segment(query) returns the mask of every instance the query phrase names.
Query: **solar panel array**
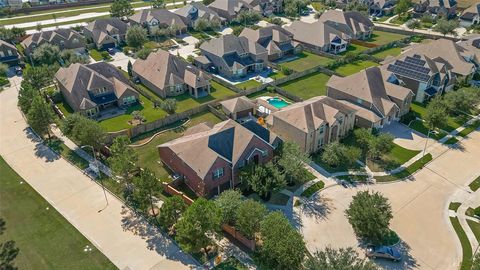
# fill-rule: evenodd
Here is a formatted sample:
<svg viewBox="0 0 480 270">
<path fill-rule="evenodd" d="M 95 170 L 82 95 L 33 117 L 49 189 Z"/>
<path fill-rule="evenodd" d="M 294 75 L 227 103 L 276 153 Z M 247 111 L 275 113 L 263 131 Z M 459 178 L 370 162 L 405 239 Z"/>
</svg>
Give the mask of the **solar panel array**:
<svg viewBox="0 0 480 270">
<path fill-rule="evenodd" d="M 390 64 L 387 68 L 387 70 L 396 74 L 416 80 L 426 82 L 430 79 L 430 74 L 429 76 L 430 69 L 424 66 L 427 62 L 423 60 L 418 55 L 414 55 L 414 57 L 407 56 L 404 60 L 396 60 L 394 64 Z"/>
</svg>

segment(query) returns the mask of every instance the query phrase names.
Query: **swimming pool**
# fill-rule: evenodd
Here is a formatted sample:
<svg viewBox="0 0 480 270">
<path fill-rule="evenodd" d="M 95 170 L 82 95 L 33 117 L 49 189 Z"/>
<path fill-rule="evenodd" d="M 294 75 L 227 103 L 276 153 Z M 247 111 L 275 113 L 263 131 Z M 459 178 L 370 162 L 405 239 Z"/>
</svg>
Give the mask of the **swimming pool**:
<svg viewBox="0 0 480 270">
<path fill-rule="evenodd" d="M 284 99 L 278 97 L 274 97 L 272 98 L 268 98 L 267 101 L 270 104 L 275 107 L 279 109 L 283 108 L 289 105 Z"/>
</svg>

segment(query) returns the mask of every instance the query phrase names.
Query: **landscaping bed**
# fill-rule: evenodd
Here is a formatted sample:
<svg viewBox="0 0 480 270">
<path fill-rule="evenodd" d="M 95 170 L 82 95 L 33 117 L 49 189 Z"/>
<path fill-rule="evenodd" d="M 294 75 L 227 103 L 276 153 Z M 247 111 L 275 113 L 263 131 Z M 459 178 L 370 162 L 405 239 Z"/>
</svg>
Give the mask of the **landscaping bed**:
<svg viewBox="0 0 480 270">
<path fill-rule="evenodd" d="M 301 196 L 304 197 L 309 198 L 315 193 L 320 190 L 324 188 L 325 184 L 323 181 L 318 181 L 318 182 L 312 185 L 302 192 Z"/>
<path fill-rule="evenodd" d="M 280 64 L 280 66 L 299 72 L 300 72 L 319 66 L 326 66 L 331 63 L 335 61 L 334 59 L 318 55 L 308 52 L 304 51 L 304 52 L 298 54 L 297 56 L 298 58 L 288 62 L 284 62 Z"/>
<path fill-rule="evenodd" d="M 478 177 L 473 181 L 471 181 L 473 182 L 469 184 L 470 189 L 475 192 L 476 191 L 480 188 L 480 176 Z"/>
<path fill-rule="evenodd" d="M 318 72 L 309 75 L 292 80 L 283 84 L 279 85 L 279 87 L 288 92 L 292 94 L 305 100 L 317 96 L 326 95 L 326 84 L 331 77 L 323 73 Z"/>
<path fill-rule="evenodd" d="M 378 64 L 372 61 L 364 60 L 366 61 L 355 61 L 351 63 L 344 65 L 338 67 L 334 69 L 334 71 L 344 76 L 346 76 L 351 75 L 369 67 L 378 66 Z"/>
<path fill-rule="evenodd" d="M 455 212 L 456 212 L 461 205 L 461 203 L 459 202 L 451 202 L 449 205 L 449 210 L 451 210 Z"/>
<path fill-rule="evenodd" d="M 468 238 L 459 221 L 457 217 L 450 217 L 450 220 L 455 231 L 460 241 L 462 247 L 462 251 L 463 255 L 460 270 L 470 270 L 472 262 L 471 263 L 472 257 L 472 250 L 469 239 Z"/>
<path fill-rule="evenodd" d="M 416 172 L 417 171 L 423 168 L 428 162 L 432 160 L 432 154 L 428 154 L 416 161 L 406 168 L 400 172 L 395 174 L 382 176 L 376 176 L 375 178 L 377 182 L 387 182 L 401 180 L 410 176 Z"/>
</svg>

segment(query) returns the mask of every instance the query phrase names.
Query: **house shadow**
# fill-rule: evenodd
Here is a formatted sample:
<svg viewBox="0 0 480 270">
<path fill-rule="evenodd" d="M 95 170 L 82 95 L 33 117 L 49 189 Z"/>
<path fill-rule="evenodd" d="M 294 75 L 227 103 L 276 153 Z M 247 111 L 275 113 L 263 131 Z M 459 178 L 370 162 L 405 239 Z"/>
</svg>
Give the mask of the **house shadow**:
<svg viewBox="0 0 480 270">
<path fill-rule="evenodd" d="M 128 231 L 139 236 L 146 241 L 147 248 L 156 252 L 160 255 L 164 256 L 168 259 L 178 261 L 185 265 L 195 265 L 196 263 L 189 255 L 181 251 L 174 241 L 162 231 L 157 228 L 153 225 L 150 225 L 143 217 L 129 209 L 129 208 L 123 205 L 121 213 L 122 215 L 122 227 L 124 231 Z"/>
</svg>

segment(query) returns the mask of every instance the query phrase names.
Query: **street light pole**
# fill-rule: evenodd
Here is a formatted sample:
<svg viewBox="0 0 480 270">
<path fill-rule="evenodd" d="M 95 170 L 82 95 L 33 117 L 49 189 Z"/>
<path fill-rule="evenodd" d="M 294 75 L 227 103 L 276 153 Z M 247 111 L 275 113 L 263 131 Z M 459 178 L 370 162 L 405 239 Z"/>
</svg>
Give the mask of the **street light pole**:
<svg viewBox="0 0 480 270">
<path fill-rule="evenodd" d="M 427 136 L 424 148 L 422 157 L 426 156 L 425 155 L 426 150 L 428 141 L 429 139 L 429 135 L 431 131 L 430 128 L 427 133 Z"/>
<path fill-rule="evenodd" d="M 98 162 L 96 157 L 94 147 L 90 145 L 85 145 L 80 147 L 83 149 L 85 147 L 90 147 L 92 149 L 92 153 L 94 158 L 94 164 L 96 169 L 99 170 Z M 101 174 L 99 178 L 106 202 L 107 207 L 108 205 L 108 201 L 104 184 L 103 185 L 103 180 L 101 176 Z M 99 213 L 101 211 L 100 209 Z"/>
</svg>

